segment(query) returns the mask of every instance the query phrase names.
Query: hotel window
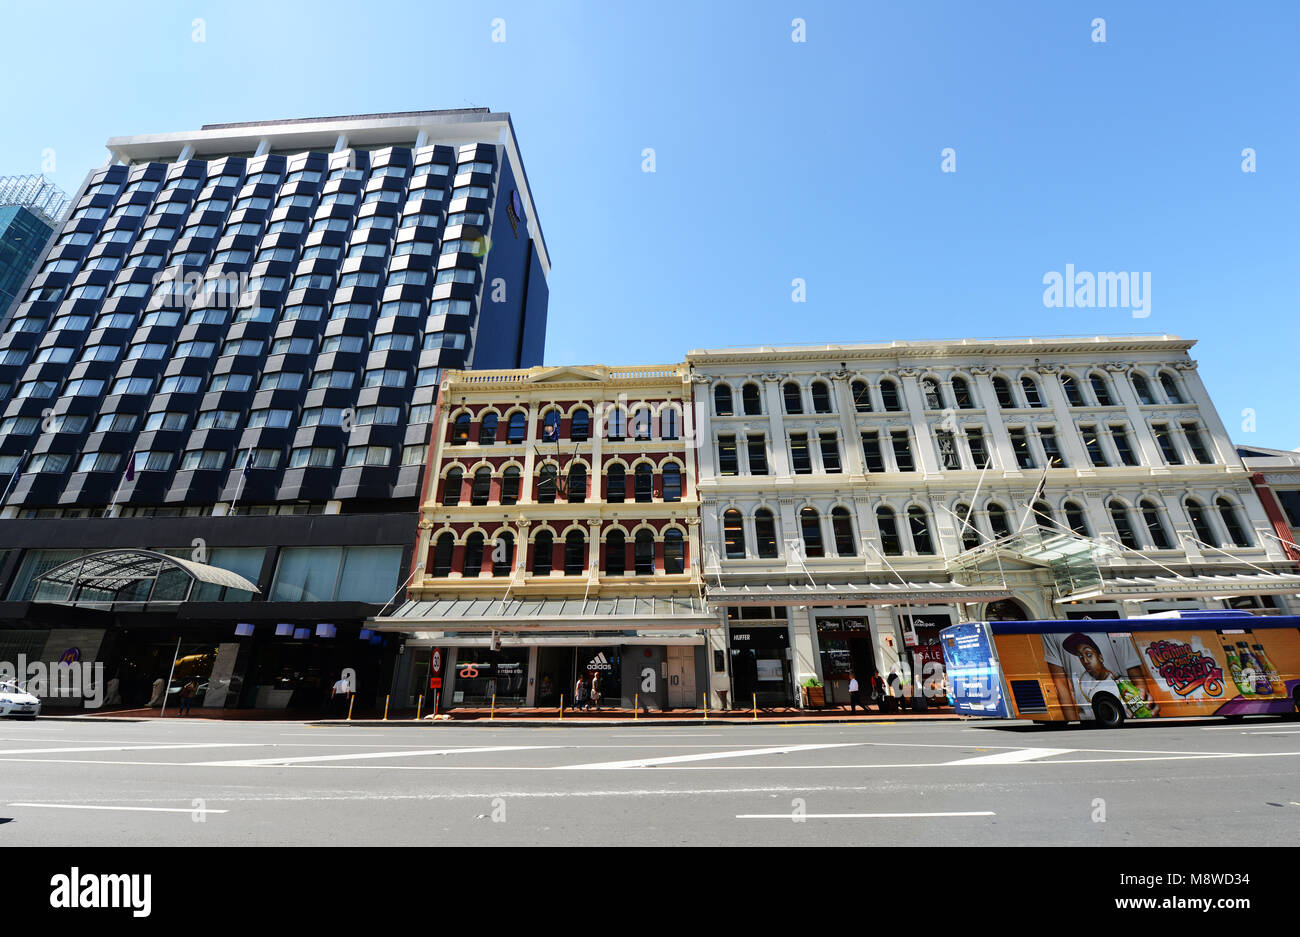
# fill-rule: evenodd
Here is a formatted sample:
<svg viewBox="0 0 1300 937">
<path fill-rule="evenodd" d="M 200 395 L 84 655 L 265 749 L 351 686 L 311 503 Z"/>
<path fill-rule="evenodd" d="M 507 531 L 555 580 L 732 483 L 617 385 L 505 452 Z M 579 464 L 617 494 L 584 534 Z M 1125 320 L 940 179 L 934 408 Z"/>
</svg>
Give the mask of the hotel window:
<svg viewBox="0 0 1300 937">
<path fill-rule="evenodd" d="M 584 464 L 576 462 L 569 467 L 567 486 L 567 502 L 573 504 L 580 504 L 585 503 L 587 494 L 587 471 Z"/>
<path fill-rule="evenodd" d="M 432 566 L 430 573 L 431 577 L 442 578 L 448 576 L 451 570 L 452 561 L 454 550 L 454 534 L 445 532 L 436 539 L 433 553 Z"/>
<path fill-rule="evenodd" d="M 642 529 L 635 534 L 634 545 L 634 565 L 635 573 L 639 575 L 654 575 L 654 535 L 650 530 Z"/>
<path fill-rule="evenodd" d="M 1112 501 L 1109 505 L 1109 511 L 1121 543 L 1128 548 L 1135 550 L 1141 549 L 1133 528 L 1128 508 L 1119 501 Z"/>
<path fill-rule="evenodd" d="M 834 507 L 831 512 L 831 521 L 836 550 L 836 554 L 841 557 L 849 557 L 856 556 L 856 547 L 853 532 L 853 527 L 848 510 L 842 507 Z"/>
<path fill-rule="evenodd" d="M 965 379 L 959 376 L 954 376 L 951 381 L 953 391 L 958 409 L 974 409 L 973 399 L 970 392 L 969 385 Z"/>
<path fill-rule="evenodd" d="M 471 417 L 469 413 L 463 412 L 456 417 L 453 422 L 451 437 L 450 441 L 451 445 L 456 446 L 464 445 L 468 443 L 470 437 Z"/>
<path fill-rule="evenodd" d="M 795 474 L 811 474 L 812 470 L 811 456 L 809 451 L 807 433 L 791 433 L 790 442 L 792 461 L 792 467 Z"/>
<path fill-rule="evenodd" d="M 819 513 L 813 507 L 804 507 L 800 513 L 800 524 L 805 556 L 811 558 L 820 558 L 825 556 Z"/>
<path fill-rule="evenodd" d="M 801 389 L 797 383 L 790 381 L 783 385 L 783 399 L 786 414 L 801 414 L 803 411 Z"/>
<path fill-rule="evenodd" d="M 736 439 L 734 435 L 719 435 L 718 440 L 719 468 L 719 475 L 728 476 L 738 475 L 738 464 L 736 444 Z"/>
<path fill-rule="evenodd" d="M 1157 506 L 1150 501 L 1145 499 L 1138 505 L 1153 546 L 1157 549 L 1165 550 L 1173 548 L 1171 542 Z"/>
<path fill-rule="evenodd" d="M 1098 373 L 1094 373 L 1090 375 L 1089 380 L 1098 406 L 1112 406 L 1114 405 L 1106 379 Z"/>
<path fill-rule="evenodd" d="M 1023 469 L 1035 468 L 1035 463 L 1028 442 L 1026 430 L 1022 427 L 1008 428 L 1009 437 L 1018 466 Z"/>
<path fill-rule="evenodd" d="M 1080 425 L 1079 429 L 1081 434 L 1092 465 L 1096 467 L 1105 467 L 1109 464 L 1102 446 L 1098 427 L 1094 425 Z M 1112 434 L 1115 428 L 1112 427 Z M 1117 443 L 1118 449 L 1118 436 Z"/>
<path fill-rule="evenodd" d="M 913 547 L 916 553 L 928 555 L 935 552 L 933 542 L 929 530 L 927 513 L 920 506 L 914 505 L 907 510 L 909 526 L 912 538 Z"/>
<path fill-rule="evenodd" d="M 634 439 L 641 441 L 645 441 L 651 439 L 652 415 L 650 409 L 645 407 L 636 409 L 633 419 L 633 425 Z"/>
<path fill-rule="evenodd" d="M 663 501 L 668 502 L 680 502 L 682 495 L 682 477 L 681 468 L 674 463 L 667 463 L 663 469 Z"/>
<path fill-rule="evenodd" d="M 476 532 L 467 536 L 462 567 L 462 576 L 471 578 L 480 576 L 483 559 L 485 543 L 484 534 Z"/>
<path fill-rule="evenodd" d="M 605 574 L 613 576 L 621 576 L 625 574 L 626 568 L 626 539 L 622 531 L 612 530 L 605 537 Z"/>
<path fill-rule="evenodd" d="M 832 413 L 831 397 L 828 385 L 824 382 L 820 381 L 815 381 L 811 386 L 811 390 L 813 409 L 814 413 Z"/>
<path fill-rule="evenodd" d="M 340 278 L 339 285 L 340 289 L 350 287 L 374 287 L 378 285 L 379 279 L 378 274 L 369 272 L 355 272 L 345 274 Z M 329 277 L 322 278 L 327 289 Z M 296 283 L 294 288 L 299 288 Z"/>
<path fill-rule="evenodd" d="M 1152 423 L 1152 430 L 1165 462 L 1170 465 L 1181 465 L 1182 461 L 1172 437 L 1168 424 L 1160 423 Z"/>
<path fill-rule="evenodd" d="M 973 427 L 966 429 L 965 433 L 975 467 L 982 470 L 990 464 L 990 457 L 986 446 L 982 429 Z"/>
<path fill-rule="evenodd" d="M 547 504 L 555 503 L 557 491 L 558 470 L 556 465 L 551 462 L 542 466 L 538 474 L 538 494 L 537 499 L 538 503 Z"/>
<path fill-rule="evenodd" d="M 999 376 L 994 376 L 992 380 L 996 398 L 1000 407 L 1004 409 L 1012 409 L 1017 407 L 1011 391 L 1010 385 L 1006 378 Z"/>
<path fill-rule="evenodd" d="M 492 561 L 492 576 L 497 577 L 510 575 L 513 569 L 514 557 L 514 535 L 508 532 L 501 532 L 493 542 Z"/>
<path fill-rule="evenodd" d="M 725 555 L 729 559 L 745 559 L 746 553 L 742 515 L 738 510 L 730 509 L 723 513 L 723 531 Z"/>
<path fill-rule="evenodd" d="M 1041 528 L 1049 531 L 1054 530 L 1056 526 L 1051 508 L 1046 502 L 1039 500 L 1032 505 L 1031 509 L 1036 525 Z"/>
<path fill-rule="evenodd" d="M 883 406 L 885 411 L 897 412 L 902 410 L 901 402 L 898 391 L 897 385 L 891 380 L 881 380 L 879 387 Z"/>
<path fill-rule="evenodd" d="M 936 381 L 932 379 L 926 379 L 921 382 L 921 387 L 925 402 L 926 409 L 931 410 L 938 410 L 943 409 L 944 405 L 939 387 Z"/>
<path fill-rule="evenodd" d="M 1167 399 L 1170 404 L 1181 404 L 1185 402 L 1183 397 L 1179 391 L 1175 378 L 1167 372 L 1161 372 L 1159 376 L 1159 380 Z"/>
<path fill-rule="evenodd" d="M 1032 408 L 1040 408 L 1045 407 L 1037 384 L 1032 377 L 1024 376 L 1020 379 L 1021 386 L 1028 406 Z"/>
<path fill-rule="evenodd" d="M 761 396 L 759 386 L 751 382 L 744 385 L 742 389 L 742 404 L 744 415 L 761 415 Z"/>
<path fill-rule="evenodd" d="M 774 515 L 771 511 L 765 508 L 761 508 L 755 512 L 755 523 L 757 555 L 761 558 L 776 558 L 778 554 Z"/>
<path fill-rule="evenodd" d="M 1222 521 L 1230 539 L 1236 547 L 1248 547 L 1253 545 L 1251 540 L 1242 524 L 1236 507 L 1225 498 L 1219 497 L 1216 502 Z"/>
<path fill-rule="evenodd" d="M 1145 376 L 1139 373 L 1132 374 L 1132 384 L 1136 395 L 1141 405 L 1154 405 L 1156 402 L 1151 390 L 1150 385 Z"/>
<path fill-rule="evenodd" d="M 478 469 L 474 474 L 471 486 L 471 506 L 483 506 L 489 503 L 492 473 L 489 467 L 484 466 Z"/>
<path fill-rule="evenodd" d="M 733 404 L 731 388 L 725 384 L 719 384 L 714 391 L 714 398 L 715 414 L 719 416 L 729 416 L 733 415 Z"/>
<path fill-rule="evenodd" d="M 871 432 L 862 432 L 861 437 L 865 464 L 868 472 L 880 473 L 886 471 L 878 433 L 872 430 Z"/>
<path fill-rule="evenodd" d="M 1075 502 L 1067 501 L 1064 506 L 1064 510 L 1067 526 L 1075 533 L 1082 537 L 1090 537 L 1091 535 L 1084 510 Z"/>
<path fill-rule="evenodd" d="M 241 411 L 233 410 L 207 410 L 199 413 L 195 424 L 195 430 L 210 429 L 237 429 L 240 423 Z"/>
<path fill-rule="evenodd" d="M 648 463 L 641 463 L 634 468 L 634 483 L 635 501 L 639 503 L 649 503 L 653 501 L 653 469 Z"/>
<path fill-rule="evenodd" d="M 1081 407 L 1086 405 L 1076 379 L 1072 375 L 1066 374 L 1061 377 L 1061 385 L 1066 397 L 1068 404 L 1073 407 Z"/>
<path fill-rule="evenodd" d="M 620 441 L 624 439 L 626 428 L 626 415 L 622 408 L 615 406 L 609 410 L 607 421 L 607 437 L 612 441 Z"/>
<path fill-rule="evenodd" d="M 325 447 L 301 447 L 290 450 L 289 468 L 309 467 L 314 468 L 328 468 L 334 465 L 337 453 L 334 449 Z"/>
<path fill-rule="evenodd" d="M 590 412 L 583 408 L 578 408 L 572 414 L 570 429 L 570 441 L 579 442 L 588 440 L 590 433 Z"/>
<path fill-rule="evenodd" d="M 1185 507 L 1197 538 L 1204 543 L 1217 548 L 1219 543 L 1201 502 L 1194 499 L 1187 499 Z"/>
<path fill-rule="evenodd" d="M 387 467 L 391 461 L 391 448 L 382 446 L 351 446 L 345 452 L 345 466 L 349 467 L 364 466 L 374 466 Z M 474 485 L 477 487 L 477 477 Z"/>
<path fill-rule="evenodd" d="M 247 427 L 251 429 L 266 426 L 274 428 L 287 428 L 290 424 L 294 411 L 289 409 L 257 409 L 250 412 Z"/>
<path fill-rule="evenodd" d="M 881 549 L 885 555 L 894 556 L 902 555 L 902 546 L 894 511 L 890 508 L 882 506 L 877 509 L 877 523 L 879 528 Z"/>
<path fill-rule="evenodd" d="M 751 434 L 746 437 L 747 452 L 750 475 L 765 475 L 769 473 L 767 458 L 766 440 L 764 434 Z"/>
<path fill-rule="evenodd" d="M 117 453 L 99 452 L 84 453 L 76 468 L 76 472 L 87 472 L 94 471 L 103 472 L 116 471 L 121 461 L 121 455 Z"/>
<path fill-rule="evenodd" d="M 336 245 L 317 245 L 306 248 L 301 259 L 305 261 L 314 259 L 329 260 L 337 260 L 341 254 L 341 248 Z M 269 258 L 262 256 L 268 253 L 264 250 L 258 254 L 258 262 L 265 259 L 292 261 L 294 252 L 292 248 L 278 248 L 272 249 L 275 253 Z"/>
<path fill-rule="evenodd" d="M 1008 516 L 1004 507 L 995 502 L 989 504 L 987 511 L 989 519 L 990 527 L 995 537 L 999 538 L 1009 536 L 1011 532 Z"/>
<path fill-rule="evenodd" d="M 956 445 L 954 435 L 951 431 L 943 430 L 935 430 L 936 442 L 942 467 L 948 470 L 960 470 L 962 466 Z"/>
<path fill-rule="evenodd" d="M 417 465 L 422 466 L 427 462 L 428 448 L 426 445 L 409 445 L 402 448 L 401 457 L 401 466 Z"/>
<path fill-rule="evenodd" d="M 181 470 L 220 470 L 226 467 L 227 455 L 225 450 L 191 450 L 185 452 L 181 466 Z"/>
<path fill-rule="evenodd" d="M 618 463 L 612 463 L 606 471 L 607 487 L 607 493 L 606 502 L 611 503 L 623 503 L 626 499 L 626 474 L 624 466 Z"/>
<path fill-rule="evenodd" d="M 298 372 L 271 372 L 263 376 L 258 388 L 259 391 L 280 389 L 289 390 L 297 390 L 301 388 L 305 374 Z"/>
<path fill-rule="evenodd" d="M 537 576 L 549 576 L 552 570 L 553 562 L 554 544 L 553 533 L 544 530 L 535 535 L 533 547 L 533 558 L 532 575 Z"/>
<path fill-rule="evenodd" d="M 663 534 L 665 574 L 682 574 L 685 570 L 685 548 L 684 539 L 681 531 L 676 529 L 669 529 Z"/>
<path fill-rule="evenodd" d="M 1038 431 L 1043 448 L 1047 467 L 1052 468 L 1065 468 L 1067 464 L 1061 452 L 1053 427 L 1041 427 Z"/>
<path fill-rule="evenodd" d="M 1197 464 L 1210 464 L 1214 461 L 1205 443 L 1200 430 L 1195 423 L 1183 423 L 1182 428 Z"/>
<path fill-rule="evenodd" d="M 561 416 L 559 410 L 550 410 L 544 414 L 542 422 L 542 442 L 554 442 L 558 441 L 559 435 L 559 429 Z"/>
<path fill-rule="evenodd" d="M 822 432 L 819 437 L 820 451 L 822 462 L 822 470 L 827 473 L 840 473 L 842 470 L 836 432 Z"/>
<path fill-rule="evenodd" d="M 463 478 L 463 470 L 458 467 L 454 467 L 447 472 L 444 486 L 442 503 L 445 507 L 459 505 Z"/>
<path fill-rule="evenodd" d="M 963 550 L 969 550 L 977 548 L 980 544 L 980 535 L 975 527 L 970 504 L 958 504 L 954 513 Z"/>
<path fill-rule="evenodd" d="M 587 550 L 585 538 L 581 532 L 575 530 L 570 532 L 565 536 L 564 557 L 564 575 L 569 576 L 581 575 L 584 570 L 587 554 Z"/>
<path fill-rule="evenodd" d="M 674 440 L 678 438 L 678 414 L 676 408 L 670 406 L 663 410 L 660 416 L 660 422 L 661 438 L 667 440 Z"/>
<path fill-rule="evenodd" d="M 502 488 L 499 502 L 504 505 L 512 505 L 517 504 L 520 490 L 520 469 L 514 465 L 505 469 L 503 473 Z"/>
<path fill-rule="evenodd" d="M 105 414 L 101 415 L 95 426 L 94 432 L 129 432 L 133 430 L 136 424 L 137 418 L 134 414 L 119 414 Z M 185 424 L 185 414 L 179 414 L 182 418 L 179 426 L 166 426 L 162 428 L 175 429 L 183 429 Z"/>
<path fill-rule="evenodd" d="M 851 384 L 851 392 L 853 399 L 855 411 L 859 413 L 871 412 L 871 404 L 869 386 L 865 381 L 859 380 L 854 380 Z"/>
<path fill-rule="evenodd" d="M 526 436 L 527 428 L 527 418 L 523 411 L 516 411 L 510 415 L 508 423 L 507 438 L 507 442 L 516 444 L 523 442 Z"/>
<path fill-rule="evenodd" d="M 345 389 L 353 387 L 356 375 L 353 371 L 332 370 L 315 373 L 309 388 L 314 389 L 328 388 L 335 389 Z"/>
<path fill-rule="evenodd" d="M 891 433 L 892 446 L 897 470 L 901 472 L 915 472 L 915 466 L 910 446 L 909 432 L 905 430 L 896 430 Z"/>
<path fill-rule="evenodd" d="M 493 445 L 497 434 L 498 416 L 493 413 L 487 413 L 480 422 L 478 440 L 478 445 Z M 367 381 L 366 386 L 371 386 L 368 376 L 375 372 L 367 372 Z M 404 372 L 398 371 L 397 374 L 404 376 Z M 402 386 L 401 384 L 387 386 Z"/>
</svg>

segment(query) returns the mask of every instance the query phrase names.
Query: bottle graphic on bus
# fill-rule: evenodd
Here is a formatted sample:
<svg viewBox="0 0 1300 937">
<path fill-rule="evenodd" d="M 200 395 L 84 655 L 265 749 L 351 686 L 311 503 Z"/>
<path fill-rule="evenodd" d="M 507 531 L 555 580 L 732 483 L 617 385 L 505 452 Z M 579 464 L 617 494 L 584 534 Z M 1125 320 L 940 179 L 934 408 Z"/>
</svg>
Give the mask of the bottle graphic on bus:
<svg viewBox="0 0 1300 937">
<path fill-rule="evenodd" d="M 1254 673 L 1254 687 L 1257 695 L 1271 695 L 1273 691 L 1272 683 L 1269 678 L 1266 665 L 1252 652 L 1248 642 L 1238 642 L 1239 654 L 1243 661 L 1243 667 L 1249 667 Z M 1249 659 L 1249 664 L 1244 663 Z"/>
<path fill-rule="evenodd" d="M 1253 655 L 1263 668 L 1269 679 L 1272 688 L 1270 692 L 1278 692 L 1285 693 L 1285 688 L 1279 676 L 1279 672 L 1260 644 L 1256 644 L 1251 646 Z"/>
<path fill-rule="evenodd" d="M 1247 680 L 1243 671 L 1243 665 L 1239 660 L 1237 652 L 1232 643 L 1228 642 L 1223 645 L 1228 668 L 1231 674 L 1233 681 L 1242 695 L 1254 695 L 1253 680 Z"/>
<path fill-rule="evenodd" d="M 1114 679 L 1118 688 L 1123 702 L 1134 718 L 1149 718 L 1154 715 L 1136 687 L 1127 677 L 1115 675 Z"/>
</svg>

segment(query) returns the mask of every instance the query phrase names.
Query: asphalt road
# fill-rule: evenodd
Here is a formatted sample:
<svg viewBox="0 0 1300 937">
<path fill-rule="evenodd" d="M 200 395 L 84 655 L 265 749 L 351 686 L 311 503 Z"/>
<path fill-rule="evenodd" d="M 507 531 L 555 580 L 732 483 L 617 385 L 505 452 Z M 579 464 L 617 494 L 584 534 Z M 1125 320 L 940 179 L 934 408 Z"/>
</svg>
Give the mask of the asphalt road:
<svg viewBox="0 0 1300 937">
<path fill-rule="evenodd" d="M 1300 723 L 1263 718 L 1233 724 L 1211 721 L 1134 725 L 1112 731 L 1085 728 L 1045 729 L 1014 723 L 881 723 L 865 725 L 757 725 L 525 727 L 431 724 L 376 727 L 190 721 L 94 722 L 0 722 L 0 842 L 23 845 L 821 845 L 1294 845 L 1300 832 Z"/>
</svg>

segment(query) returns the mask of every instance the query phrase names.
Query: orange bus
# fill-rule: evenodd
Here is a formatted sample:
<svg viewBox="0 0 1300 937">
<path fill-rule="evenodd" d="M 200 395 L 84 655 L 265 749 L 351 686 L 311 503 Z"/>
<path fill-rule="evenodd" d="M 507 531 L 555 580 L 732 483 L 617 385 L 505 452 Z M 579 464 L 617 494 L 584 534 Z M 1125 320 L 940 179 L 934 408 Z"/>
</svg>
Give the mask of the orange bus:
<svg viewBox="0 0 1300 937">
<path fill-rule="evenodd" d="M 1300 710 L 1300 616 L 1262 617 L 1243 611 L 1180 611 L 1128 619 L 967 622 L 946 627 L 939 633 L 956 713 L 987 718 L 1019 718 L 1041 723 L 1093 722 L 1108 729 L 1122 725 L 1126 720 L 1217 715 L 1232 719 L 1254 714 L 1293 714 Z"/>
</svg>

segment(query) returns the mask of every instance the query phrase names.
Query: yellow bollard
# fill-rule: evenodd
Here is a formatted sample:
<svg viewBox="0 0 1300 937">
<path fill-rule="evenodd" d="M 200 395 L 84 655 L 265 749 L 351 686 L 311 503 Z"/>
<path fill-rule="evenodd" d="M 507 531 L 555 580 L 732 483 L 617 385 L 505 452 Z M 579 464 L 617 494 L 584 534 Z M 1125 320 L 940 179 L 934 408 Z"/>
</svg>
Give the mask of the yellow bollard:
<svg viewBox="0 0 1300 937">
<path fill-rule="evenodd" d="M 494 691 L 491 701 L 490 716 L 490 720 L 494 719 L 495 703 L 495 693 Z"/>
<path fill-rule="evenodd" d="M 707 691 L 703 694 L 704 710 L 704 721 L 707 721 L 708 715 L 708 710 Z"/>
<path fill-rule="evenodd" d="M 353 705 L 355 700 L 355 696 L 353 693 L 349 698 L 349 707 L 348 711 L 347 720 L 350 722 L 352 718 Z"/>
<path fill-rule="evenodd" d="M 634 693 L 634 721 L 638 720 L 639 710 L 639 693 Z"/>
<path fill-rule="evenodd" d="M 754 721 L 758 719 L 756 700 L 756 692 L 753 696 L 753 715 Z"/>
<path fill-rule="evenodd" d="M 559 718 L 562 722 L 564 711 L 564 696 L 562 693 L 560 696 L 560 703 Z"/>
<path fill-rule="evenodd" d="M 385 708 L 384 712 L 383 721 L 388 721 L 388 713 L 389 707 L 390 695 L 386 695 Z"/>
<path fill-rule="evenodd" d="M 422 710 L 423 698 L 423 694 L 417 701 L 417 714 L 414 721 L 419 721 Z"/>
</svg>

